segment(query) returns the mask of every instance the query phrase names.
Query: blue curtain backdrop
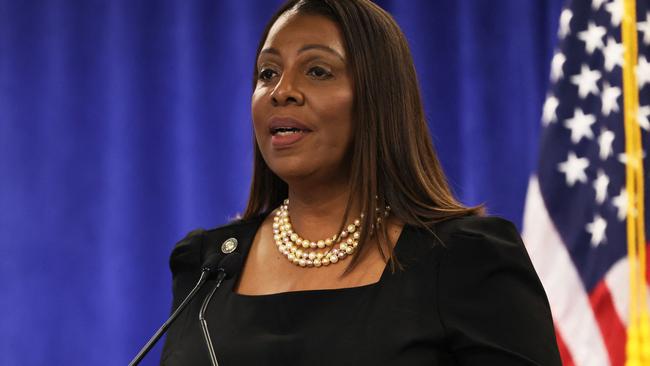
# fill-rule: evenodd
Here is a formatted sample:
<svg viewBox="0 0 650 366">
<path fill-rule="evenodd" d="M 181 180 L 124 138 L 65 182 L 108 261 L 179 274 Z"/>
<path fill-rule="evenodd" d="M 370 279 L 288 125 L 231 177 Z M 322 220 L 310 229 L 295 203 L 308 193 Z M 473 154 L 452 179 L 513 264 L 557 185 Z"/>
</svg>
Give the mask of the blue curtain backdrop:
<svg viewBox="0 0 650 366">
<path fill-rule="evenodd" d="M 167 260 L 174 243 L 192 228 L 218 226 L 242 211 L 246 200 L 251 168 L 250 80 L 258 36 L 280 1 L 192 1 L 180 0 L 26 1 L 0 0 L 0 315 L 0 365 L 125 365 L 166 317 L 170 307 L 170 277 Z M 536 164 L 539 121 L 562 0 L 396 0 L 378 2 L 395 16 L 411 43 L 434 141 L 455 191 L 466 204 L 487 203 L 491 212 L 520 224 L 528 176 Z M 157 364 L 159 348 L 143 364 Z"/>
</svg>

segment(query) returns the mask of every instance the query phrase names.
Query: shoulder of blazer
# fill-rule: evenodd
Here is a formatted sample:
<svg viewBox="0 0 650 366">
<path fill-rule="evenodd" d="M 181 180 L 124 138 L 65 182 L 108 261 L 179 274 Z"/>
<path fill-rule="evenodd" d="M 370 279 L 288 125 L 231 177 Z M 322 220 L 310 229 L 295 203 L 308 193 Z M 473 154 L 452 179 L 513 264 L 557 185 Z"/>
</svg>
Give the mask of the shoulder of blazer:
<svg viewBox="0 0 650 366">
<path fill-rule="evenodd" d="M 235 238 L 238 242 L 237 250 L 240 251 L 251 243 L 257 229 L 266 215 L 261 215 L 245 220 L 238 219 L 218 227 L 210 229 L 197 229 L 190 232 L 174 246 L 170 258 L 170 267 L 173 274 L 183 271 L 195 271 L 199 270 L 201 265 L 208 254 L 214 252 L 221 253 L 221 246 L 224 241 L 230 238 Z"/>
</svg>

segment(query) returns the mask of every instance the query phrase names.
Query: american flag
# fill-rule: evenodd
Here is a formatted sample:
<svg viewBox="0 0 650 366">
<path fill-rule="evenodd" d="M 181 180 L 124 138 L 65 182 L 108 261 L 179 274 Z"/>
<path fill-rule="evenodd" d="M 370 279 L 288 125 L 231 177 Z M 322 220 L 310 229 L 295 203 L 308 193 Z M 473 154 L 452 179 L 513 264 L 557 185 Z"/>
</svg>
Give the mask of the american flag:
<svg viewBox="0 0 650 366">
<path fill-rule="evenodd" d="M 551 63 L 551 83 L 543 109 L 542 123 L 543 127 L 539 164 L 530 180 L 525 210 L 523 237 L 535 266 L 546 289 L 553 313 L 560 348 L 564 364 L 582 366 L 617 365 L 633 365 L 634 355 L 650 352 L 650 338 L 629 337 L 629 325 L 639 320 L 631 316 L 630 304 L 638 288 L 630 289 L 630 263 L 639 263 L 628 249 L 628 218 L 640 216 L 638 203 L 628 210 L 630 196 L 626 184 L 626 166 L 635 162 L 647 172 L 649 159 L 634 159 L 626 145 L 626 131 L 624 123 L 624 98 L 630 98 L 624 91 L 623 72 L 629 65 L 624 58 L 626 41 L 622 36 L 622 26 L 636 26 L 638 56 L 634 73 L 637 82 L 638 104 L 635 127 L 643 143 L 637 154 L 644 157 L 650 134 L 650 0 L 636 0 L 636 22 L 624 4 L 631 0 L 574 0 L 567 3 L 560 16 L 557 48 Z M 634 349 L 626 357 L 626 345 L 630 339 L 641 339 Z M 650 354 L 641 357 L 635 365 L 650 365 Z M 646 288 L 650 276 L 645 271 L 639 288 Z M 649 208 L 647 199 L 640 202 Z"/>
</svg>

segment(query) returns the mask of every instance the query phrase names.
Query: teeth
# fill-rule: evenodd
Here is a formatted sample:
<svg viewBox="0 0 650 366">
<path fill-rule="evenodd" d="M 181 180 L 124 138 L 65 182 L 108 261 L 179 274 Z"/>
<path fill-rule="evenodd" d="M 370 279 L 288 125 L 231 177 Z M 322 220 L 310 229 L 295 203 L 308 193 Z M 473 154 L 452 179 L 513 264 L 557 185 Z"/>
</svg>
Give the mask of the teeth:
<svg viewBox="0 0 650 366">
<path fill-rule="evenodd" d="M 281 130 L 283 131 L 278 131 L 277 130 L 276 135 L 278 135 L 284 136 L 296 133 L 300 133 L 302 131 L 298 130 Z"/>
<path fill-rule="evenodd" d="M 278 128 L 273 131 L 272 132 L 273 135 L 287 135 L 295 133 L 299 133 L 303 131 L 302 130 L 295 128 L 291 128 L 288 127 L 284 128 Z"/>
</svg>

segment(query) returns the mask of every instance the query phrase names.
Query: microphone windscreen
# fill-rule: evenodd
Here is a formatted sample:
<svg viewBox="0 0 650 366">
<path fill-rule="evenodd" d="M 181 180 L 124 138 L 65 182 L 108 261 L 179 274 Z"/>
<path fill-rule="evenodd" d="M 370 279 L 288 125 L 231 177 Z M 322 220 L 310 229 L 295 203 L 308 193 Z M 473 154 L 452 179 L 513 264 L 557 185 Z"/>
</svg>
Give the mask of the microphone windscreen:
<svg viewBox="0 0 650 366">
<path fill-rule="evenodd" d="M 223 271 L 226 275 L 226 279 L 231 277 L 241 270 L 243 263 L 243 258 L 241 254 L 237 252 L 232 253 L 227 255 L 219 262 L 218 269 Z"/>
<path fill-rule="evenodd" d="M 202 271 L 216 272 L 219 267 L 220 263 L 221 256 L 217 253 L 212 253 L 207 257 L 202 266 Z"/>
</svg>

